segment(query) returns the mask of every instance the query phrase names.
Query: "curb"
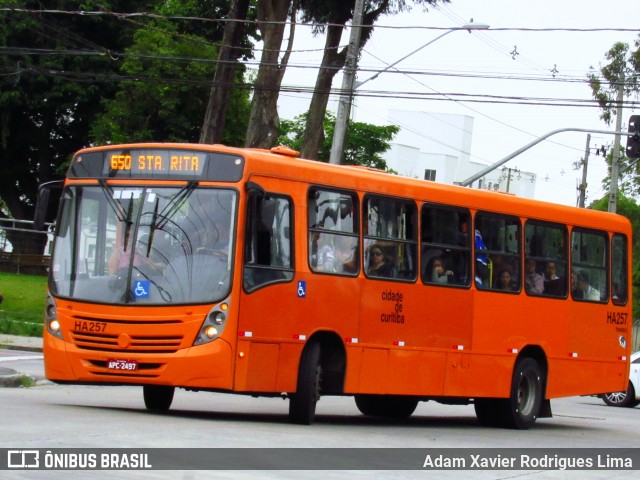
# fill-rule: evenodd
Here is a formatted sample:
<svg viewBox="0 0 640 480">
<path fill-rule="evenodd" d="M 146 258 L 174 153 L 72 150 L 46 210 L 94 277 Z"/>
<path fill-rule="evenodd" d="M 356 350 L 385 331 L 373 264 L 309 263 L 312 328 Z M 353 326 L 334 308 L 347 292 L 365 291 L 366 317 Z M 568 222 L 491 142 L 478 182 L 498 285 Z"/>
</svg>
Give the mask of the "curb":
<svg viewBox="0 0 640 480">
<path fill-rule="evenodd" d="M 0 343 L 0 349 L 13 350 L 17 350 L 33 352 L 41 353 L 43 352 L 43 348 L 39 347 L 33 347 L 21 345 L 17 345 L 8 343 Z"/>
<path fill-rule="evenodd" d="M 0 367 L 0 387 L 4 387 L 13 388 L 22 386 L 22 381 L 23 375 L 12 369 L 8 368 Z"/>
</svg>

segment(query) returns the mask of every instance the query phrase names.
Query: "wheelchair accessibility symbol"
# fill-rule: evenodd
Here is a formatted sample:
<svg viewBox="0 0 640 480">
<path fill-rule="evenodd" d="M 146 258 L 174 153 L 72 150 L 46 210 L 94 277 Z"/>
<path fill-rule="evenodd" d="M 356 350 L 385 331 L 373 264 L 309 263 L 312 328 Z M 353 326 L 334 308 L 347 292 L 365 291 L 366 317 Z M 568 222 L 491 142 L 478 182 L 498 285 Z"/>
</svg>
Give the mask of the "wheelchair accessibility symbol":
<svg viewBox="0 0 640 480">
<path fill-rule="evenodd" d="M 298 299 L 299 298 L 305 298 L 306 296 L 306 281 L 301 280 L 303 281 L 298 281 L 297 292 Z"/>
<path fill-rule="evenodd" d="M 138 280 L 134 282 L 133 293 L 134 298 L 148 298 L 150 293 L 150 280 Z"/>
</svg>

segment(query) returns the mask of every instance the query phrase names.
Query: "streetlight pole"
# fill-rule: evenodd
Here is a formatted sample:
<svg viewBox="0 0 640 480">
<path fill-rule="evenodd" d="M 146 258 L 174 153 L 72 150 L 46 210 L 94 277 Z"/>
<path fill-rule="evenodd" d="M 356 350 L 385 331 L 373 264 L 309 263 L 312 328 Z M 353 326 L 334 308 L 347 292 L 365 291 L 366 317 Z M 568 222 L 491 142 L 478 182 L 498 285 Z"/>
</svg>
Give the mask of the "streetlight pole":
<svg viewBox="0 0 640 480">
<path fill-rule="evenodd" d="M 346 60 L 342 86 L 342 94 L 339 101 L 331 148 L 329 164 L 337 164 L 341 163 L 343 147 L 346 134 L 347 122 L 349 115 L 357 67 L 357 59 L 359 52 L 360 37 L 364 6 L 364 0 L 356 0 L 354 8 L 354 12 L 350 37 Z"/>
<path fill-rule="evenodd" d="M 359 47 L 359 28 L 354 27 L 349 45 L 343 80 L 342 95 L 339 101 L 329 163 L 334 164 L 339 164 L 341 163 L 348 119 L 350 111 L 353 91 L 369 81 L 373 80 L 383 73 L 391 69 L 396 65 L 411 56 L 448 34 L 457 31 L 466 30 L 470 32 L 473 30 L 485 30 L 491 27 L 486 24 L 481 24 L 469 23 L 459 27 L 451 28 L 389 65 L 372 76 L 361 82 L 355 82 L 356 65 Z M 354 30 L 358 30 L 357 34 L 358 39 L 355 43 L 352 41 L 354 36 Z M 356 12 L 354 12 L 354 26 L 358 4 L 362 0 L 356 0 Z M 351 57 L 353 60 L 353 64 L 348 63 Z M 353 56 L 351 54 L 352 46 L 354 50 Z"/>
<path fill-rule="evenodd" d="M 610 179 L 609 193 L 608 212 L 616 213 L 617 209 L 617 203 L 619 176 L 620 160 L 621 155 L 620 148 L 620 135 L 615 135 L 612 157 Z M 616 124 L 616 132 L 621 131 L 622 119 L 622 105 L 624 98 L 624 70 L 621 74 L 620 84 L 618 88 L 617 97 Z"/>
</svg>

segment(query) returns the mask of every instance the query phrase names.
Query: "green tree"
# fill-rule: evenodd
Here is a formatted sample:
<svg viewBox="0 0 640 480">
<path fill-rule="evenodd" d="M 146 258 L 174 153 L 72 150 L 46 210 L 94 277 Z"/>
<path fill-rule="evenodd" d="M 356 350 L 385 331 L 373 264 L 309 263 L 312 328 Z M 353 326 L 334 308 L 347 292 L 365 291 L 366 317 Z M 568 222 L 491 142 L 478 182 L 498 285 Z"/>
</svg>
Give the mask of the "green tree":
<svg viewBox="0 0 640 480">
<path fill-rule="evenodd" d="M 229 8 L 230 0 L 52 0 L 30 1 L 0 0 L 0 5 L 8 10 L 0 11 L 0 197 L 0 217 L 32 220 L 38 184 L 63 176 L 66 164 L 74 151 L 96 142 L 148 140 L 197 142 L 217 53 L 217 42 L 221 41 L 224 23 L 193 21 L 187 17 L 220 18 Z M 244 139 L 249 109 L 248 91 L 240 89 L 230 95 L 232 115 L 227 119 L 223 142 L 240 145 Z M 39 252 L 42 246 L 10 238 L 16 252 Z M 148 12 L 168 16 L 164 19 L 148 16 L 122 17 L 119 13 Z M 101 12 L 101 14 L 81 15 L 79 11 Z"/>
<path fill-rule="evenodd" d="M 640 166 L 637 159 L 631 159 L 625 155 L 626 148 L 623 140 L 620 147 L 619 158 L 619 191 L 625 195 L 636 199 L 640 198 L 640 183 L 637 176 L 640 172 L 638 168 Z M 608 191 L 611 180 L 611 169 L 614 152 L 612 148 L 605 156 L 605 161 L 607 165 L 607 173 L 606 177 L 602 179 L 602 186 L 603 190 Z"/>
<path fill-rule="evenodd" d="M 243 80 L 244 66 L 238 61 L 241 57 L 247 59 L 252 57 L 247 35 L 248 31 L 253 37 L 255 33 L 251 23 L 246 22 L 249 15 L 251 0 L 233 0 L 229 10 L 225 18 L 229 20 L 225 26 L 222 41 L 219 50 L 218 59 L 212 83 L 200 137 L 200 143 L 219 143 L 223 141 L 223 134 L 227 120 L 227 113 L 229 109 L 229 100 L 233 91 Z M 235 145 L 242 145 L 241 141 L 229 143 Z"/>
<path fill-rule="evenodd" d="M 380 126 L 359 122 L 352 122 L 347 133 L 345 147 L 344 164 L 358 165 L 386 170 L 387 166 L 381 155 L 390 148 L 390 142 L 400 129 L 396 125 Z M 301 151 L 303 147 L 305 127 L 308 116 L 308 112 L 298 116 L 293 120 L 282 120 L 280 124 L 280 134 L 278 138 L 278 144 L 289 146 L 295 150 Z M 335 124 L 335 116 L 329 112 L 325 112 L 323 126 L 324 142 L 320 147 L 317 160 L 328 162 L 331 148 L 331 141 Z"/>
<path fill-rule="evenodd" d="M 60 166 L 66 162 L 72 152 L 88 144 L 90 126 L 100 114 L 100 99 L 114 95 L 117 84 L 96 81 L 100 76 L 113 74 L 117 69 L 118 61 L 108 53 L 121 51 L 130 41 L 135 27 L 130 23 L 122 22 L 111 16 L 52 14 L 38 12 L 45 9 L 72 11 L 79 10 L 111 10 L 130 12 L 150 3 L 141 1 L 98 0 L 68 1 L 22 1 L 0 0 L 0 7 L 21 9 L 21 11 L 0 11 L 0 106 L 0 196 L 8 211 L 0 210 L 0 216 L 21 219 L 33 219 L 38 184 L 60 176 Z M 41 252 L 42 245 L 10 238 L 16 252 Z"/>
<path fill-rule="evenodd" d="M 279 129 L 279 118 L 277 110 L 277 102 L 282 81 L 288 62 L 293 44 L 295 27 L 295 17 L 298 10 L 299 0 L 259 0 L 257 6 L 258 27 L 262 36 L 263 46 L 258 73 L 254 84 L 250 118 L 244 146 L 252 147 L 271 148 L 275 143 Z M 283 42 L 286 20 L 291 17 L 288 43 L 283 55 L 281 57 L 281 46 Z"/>
<path fill-rule="evenodd" d="M 301 0 L 302 21 L 312 23 L 314 34 L 326 33 L 325 45 L 322 59 L 309 109 L 309 115 L 305 129 L 302 156 L 312 159 L 319 159 L 321 146 L 324 142 L 322 126 L 334 76 L 346 65 L 347 47 L 340 48 L 340 42 L 347 23 L 353 16 L 353 2 L 345 2 L 341 0 Z M 411 8 L 411 3 L 418 4 L 425 6 L 448 2 L 449 0 L 385 0 L 367 0 L 364 5 L 363 20 L 364 27 L 361 32 L 358 50 L 362 49 L 372 34 L 373 26 L 380 16 L 394 14 Z"/>
<path fill-rule="evenodd" d="M 587 77 L 594 97 L 598 102 L 602 110 L 600 117 L 609 126 L 614 119 L 618 106 L 618 95 L 621 87 L 623 91 L 623 98 L 637 99 L 640 94 L 640 35 L 635 42 L 635 51 L 630 49 L 628 44 L 620 42 L 615 43 L 605 56 L 607 63 L 600 66 L 598 71 L 592 66 Z M 636 160 L 630 159 L 624 155 L 626 142 L 624 137 L 621 142 L 619 166 L 619 188 L 624 194 L 638 198 L 640 194 L 640 183 L 638 179 L 638 166 Z M 614 152 L 612 150 L 606 158 L 609 174 L 603 181 L 603 187 L 608 190 L 610 183 L 611 166 Z"/>
<path fill-rule="evenodd" d="M 640 92 L 640 36 L 635 42 L 636 51 L 632 51 L 627 43 L 616 42 L 611 49 L 606 53 L 607 65 L 601 66 L 598 74 L 592 66 L 588 75 L 589 83 L 594 97 L 598 102 L 602 110 L 601 117 L 609 126 L 618 106 L 617 101 L 618 89 L 622 85 L 624 89 L 624 97 L 633 97 L 637 99 Z"/>
<path fill-rule="evenodd" d="M 202 37 L 181 33 L 173 22 L 162 19 L 155 19 L 135 33 L 133 45 L 125 50 L 127 54 L 121 65 L 121 73 L 132 80 L 121 81 L 116 97 L 103 102 L 105 112 L 95 124 L 92 131 L 94 140 L 98 142 L 166 141 L 175 142 L 198 142 L 209 88 L 208 83 L 214 72 L 216 63 L 205 61 L 217 57 L 217 47 L 205 42 Z M 237 89 L 231 96 L 231 102 L 242 109 L 244 94 L 245 113 L 248 107 L 248 91 Z M 231 141 L 237 140 L 245 132 L 228 132 Z"/>
</svg>

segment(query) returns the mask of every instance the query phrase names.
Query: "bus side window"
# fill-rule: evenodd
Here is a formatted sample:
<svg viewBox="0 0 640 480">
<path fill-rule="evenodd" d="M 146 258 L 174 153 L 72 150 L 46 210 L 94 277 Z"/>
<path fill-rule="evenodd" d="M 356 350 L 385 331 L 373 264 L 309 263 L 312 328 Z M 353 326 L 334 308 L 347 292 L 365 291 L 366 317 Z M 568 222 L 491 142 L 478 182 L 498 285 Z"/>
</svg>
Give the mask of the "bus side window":
<svg viewBox="0 0 640 480">
<path fill-rule="evenodd" d="M 422 208 L 421 216 L 422 232 L 421 252 L 422 250 L 421 265 L 422 282 L 430 284 L 439 285 L 468 285 L 470 276 L 470 240 L 468 234 L 470 227 L 470 216 L 468 211 L 445 206 L 425 204 Z"/>
<path fill-rule="evenodd" d="M 626 304 L 627 300 L 628 271 L 627 260 L 628 253 L 627 240 L 626 236 L 619 234 L 614 234 L 612 241 L 612 269 L 611 292 L 612 302 L 617 305 L 622 305 Z"/>
<path fill-rule="evenodd" d="M 608 237 L 604 232 L 575 228 L 571 235 L 571 256 L 572 296 L 574 300 L 600 302 L 608 301 Z"/>
<path fill-rule="evenodd" d="M 521 223 L 519 217 L 482 212 L 476 214 L 474 234 L 475 244 L 475 283 L 477 288 L 505 292 L 519 292 L 522 284 L 522 275 L 520 270 L 521 260 Z"/>
<path fill-rule="evenodd" d="M 417 221 L 416 206 L 414 202 L 409 200 L 373 195 L 367 195 L 364 201 L 363 225 L 364 235 L 364 263 L 367 276 L 378 278 L 395 278 L 411 282 L 417 275 Z"/>
<path fill-rule="evenodd" d="M 355 192 L 350 192 L 311 187 L 308 194 L 308 255 L 309 267 L 313 272 L 343 275 L 356 275 L 359 270 L 359 236 L 358 199 Z"/>
<path fill-rule="evenodd" d="M 525 227 L 525 284 L 527 293 L 531 295 L 540 295 L 563 298 L 567 295 L 567 228 L 563 225 L 555 224 L 534 220 L 527 220 Z M 536 282 L 538 275 L 542 278 L 542 291 L 537 291 Z"/>
<path fill-rule="evenodd" d="M 293 260 L 292 215 L 291 200 L 287 197 L 278 196 L 271 194 L 262 195 L 251 193 L 248 202 L 244 250 L 244 259 L 243 286 L 246 291 L 252 291 L 264 285 L 278 282 L 289 281 L 293 279 Z"/>
</svg>

